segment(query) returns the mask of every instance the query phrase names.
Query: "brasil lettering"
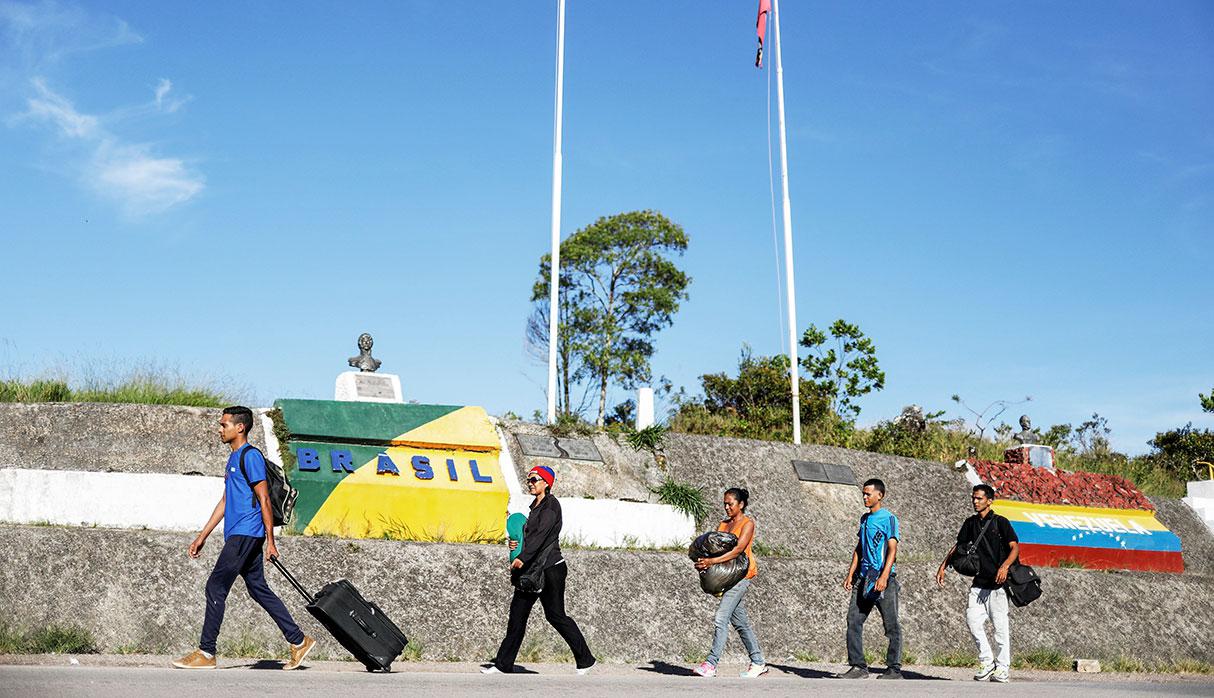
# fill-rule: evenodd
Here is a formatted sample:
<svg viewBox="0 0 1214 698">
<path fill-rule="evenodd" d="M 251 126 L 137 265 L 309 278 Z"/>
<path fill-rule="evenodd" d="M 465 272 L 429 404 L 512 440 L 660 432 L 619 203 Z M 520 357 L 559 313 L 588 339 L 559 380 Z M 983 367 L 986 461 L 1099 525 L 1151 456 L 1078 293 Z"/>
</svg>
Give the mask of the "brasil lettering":
<svg viewBox="0 0 1214 698">
<path fill-rule="evenodd" d="M 336 473 L 355 473 L 356 467 L 353 451 L 344 449 L 329 449 L 328 460 L 331 472 Z M 301 447 L 296 450 L 297 466 L 301 472 L 316 472 L 322 470 L 322 459 L 317 449 Z M 423 481 L 434 480 L 435 474 L 430 458 L 424 455 L 413 455 L 409 462 L 415 478 Z M 380 475 L 400 475 L 400 469 L 390 455 L 385 452 L 377 455 L 376 473 Z M 478 483 L 494 483 L 493 476 L 479 472 L 477 460 L 469 458 L 467 461 L 472 481 Z M 456 460 L 452 458 L 446 458 L 445 469 L 449 482 L 460 482 Z"/>
</svg>

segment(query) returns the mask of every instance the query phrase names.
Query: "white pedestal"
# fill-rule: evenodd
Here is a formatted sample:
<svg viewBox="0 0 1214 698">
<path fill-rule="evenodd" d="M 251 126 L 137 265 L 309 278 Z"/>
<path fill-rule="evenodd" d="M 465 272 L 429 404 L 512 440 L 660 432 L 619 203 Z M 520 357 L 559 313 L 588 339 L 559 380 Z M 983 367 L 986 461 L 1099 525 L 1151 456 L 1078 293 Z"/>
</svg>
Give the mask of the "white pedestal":
<svg viewBox="0 0 1214 698">
<path fill-rule="evenodd" d="M 636 430 L 642 430 L 654 424 L 654 393 L 652 388 L 646 387 L 638 388 L 636 424 Z"/>
<path fill-rule="evenodd" d="M 391 403 L 404 403 L 399 376 L 393 374 L 347 371 L 338 375 L 335 384 L 335 401 L 349 401 Z"/>
</svg>

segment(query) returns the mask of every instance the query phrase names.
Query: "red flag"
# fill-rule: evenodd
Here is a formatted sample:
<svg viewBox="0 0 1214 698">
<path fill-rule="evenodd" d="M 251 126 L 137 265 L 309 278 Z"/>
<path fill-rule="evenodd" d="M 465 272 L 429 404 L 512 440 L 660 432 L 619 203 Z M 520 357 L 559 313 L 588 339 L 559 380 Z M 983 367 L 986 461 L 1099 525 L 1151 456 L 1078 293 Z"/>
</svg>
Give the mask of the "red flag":
<svg viewBox="0 0 1214 698">
<path fill-rule="evenodd" d="M 763 47 L 767 26 L 767 16 L 771 10 L 770 0 L 760 0 L 758 10 L 757 25 L 758 49 L 755 62 L 755 67 L 762 68 Z"/>
</svg>

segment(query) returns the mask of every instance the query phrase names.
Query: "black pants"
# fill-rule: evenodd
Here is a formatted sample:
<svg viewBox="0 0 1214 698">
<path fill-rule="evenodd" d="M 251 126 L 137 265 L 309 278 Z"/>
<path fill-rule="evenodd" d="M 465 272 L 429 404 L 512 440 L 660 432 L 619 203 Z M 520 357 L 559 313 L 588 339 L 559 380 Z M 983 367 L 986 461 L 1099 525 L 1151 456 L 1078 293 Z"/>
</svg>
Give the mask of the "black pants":
<svg viewBox="0 0 1214 698">
<path fill-rule="evenodd" d="M 567 566 L 563 562 L 546 569 L 543 590 L 537 594 L 515 590 L 510 606 L 507 633 L 500 646 L 493 663 L 502 672 L 509 673 L 513 671 L 515 661 L 523 639 L 531 610 L 537 599 L 541 602 L 547 620 L 557 631 L 571 649 L 578 669 L 594 665 L 595 661 L 578 626 L 565 612 L 564 599 L 567 574 Z"/>
<path fill-rule="evenodd" d="M 862 596 L 866 585 L 864 578 L 857 575 L 852 592 L 847 619 L 847 639 L 848 663 L 852 666 L 867 668 L 863 647 L 863 626 L 873 608 L 877 607 L 882 619 L 884 632 L 889 641 L 886 657 L 887 668 L 900 669 L 902 661 L 902 635 L 898 617 L 898 600 L 899 586 L 896 575 L 891 575 L 881 599 L 873 601 Z"/>
<path fill-rule="evenodd" d="M 206 586 L 206 612 L 199 647 L 203 651 L 212 654 L 216 653 L 216 643 L 226 608 L 226 598 L 237 576 L 243 576 L 249 594 L 273 619 L 289 643 L 297 645 L 303 641 L 304 635 L 280 599 L 269 587 L 264 577 L 263 548 L 265 538 L 234 535 L 226 539 Z"/>
</svg>

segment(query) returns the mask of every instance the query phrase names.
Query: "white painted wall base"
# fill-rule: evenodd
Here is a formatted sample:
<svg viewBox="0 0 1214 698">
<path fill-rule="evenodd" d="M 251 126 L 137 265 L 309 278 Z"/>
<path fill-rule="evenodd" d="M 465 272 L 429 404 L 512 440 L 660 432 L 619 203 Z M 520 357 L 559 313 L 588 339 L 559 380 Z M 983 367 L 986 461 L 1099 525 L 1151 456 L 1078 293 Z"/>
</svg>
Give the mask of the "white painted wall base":
<svg viewBox="0 0 1214 698">
<path fill-rule="evenodd" d="M 47 523 L 59 525 L 73 525 L 189 531 L 201 531 L 223 492 L 223 477 L 153 474 L 113 473 L 3 468 L 0 472 L 0 520 L 15 523 Z M 222 532 L 222 523 L 216 532 Z"/>
<path fill-rule="evenodd" d="M 647 547 L 686 546 L 697 533 L 694 522 L 690 517 L 668 505 L 614 500 L 569 498 L 560 500 L 563 516 L 562 541 L 584 545 L 604 547 Z"/>
<path fill-rule="evenodd" d="M 600 499 L 560 498 L 563 517 L 562 540 L 581 545 L 604 547 L 665 547 L 671 545 L 686 545 L 696 534 L 695 523 L 691 518 L 668 505 Z M 499 460 L 510 495 L 508 513 L 528 513 L 532 497 L 522 489 L 508 446 L 506 432 L 499 427 L 498 431 L 501 451 Z"/>
<path fill-rule="evenodd" d="M 1206 524 L 1209 529 L 1214 533 L 1214 481 L 1208 480 L 1206 481 L 1195 481 L 1187 483 L 1187 496 L 1183 500 Z"/>
</svg>

